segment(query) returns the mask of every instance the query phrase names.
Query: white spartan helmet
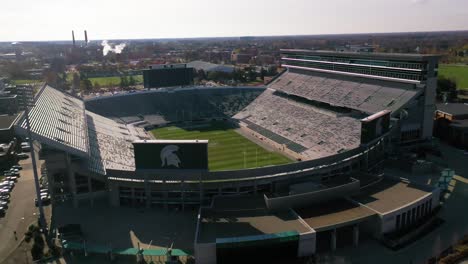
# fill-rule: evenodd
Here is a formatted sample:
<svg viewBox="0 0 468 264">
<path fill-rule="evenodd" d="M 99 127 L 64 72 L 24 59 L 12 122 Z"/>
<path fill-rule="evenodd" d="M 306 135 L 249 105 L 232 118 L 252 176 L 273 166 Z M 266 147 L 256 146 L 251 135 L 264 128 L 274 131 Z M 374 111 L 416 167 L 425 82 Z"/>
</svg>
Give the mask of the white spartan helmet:
<svg viewBox="0 0 468 264">
<path fill-rule="evenodd" d="M 175 145 L 168 145 L 161 150 L 160 154 L 161 162 L 162 162 L 161 167 L 166 167 L 171 165 L 177 167 L 178 169 L 181 162 L 179 158 L 175 153 L 175 152 L 179 150 L 179 147 Z"/>
</svg>

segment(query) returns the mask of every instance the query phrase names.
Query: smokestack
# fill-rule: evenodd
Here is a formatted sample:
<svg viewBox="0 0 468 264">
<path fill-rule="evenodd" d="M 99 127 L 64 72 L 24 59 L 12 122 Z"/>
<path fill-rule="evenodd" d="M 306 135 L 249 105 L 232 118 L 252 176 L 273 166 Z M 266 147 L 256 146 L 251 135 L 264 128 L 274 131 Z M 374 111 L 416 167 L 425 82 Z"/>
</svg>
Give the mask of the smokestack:
<svg viewBox="0 0 468 264">
<path fill-rule="evenodd" d="M 88 39 L 87 32 L 88 31 L 84 30 L 85 41 L 85 45 L 89 44 L 88 43 Z"/>
<path fill-rule="evenodd" d="M 75 47 L 75 37 L 73 29 L 72 31 L 72 37 L 73 47 Z"/>
</svg>

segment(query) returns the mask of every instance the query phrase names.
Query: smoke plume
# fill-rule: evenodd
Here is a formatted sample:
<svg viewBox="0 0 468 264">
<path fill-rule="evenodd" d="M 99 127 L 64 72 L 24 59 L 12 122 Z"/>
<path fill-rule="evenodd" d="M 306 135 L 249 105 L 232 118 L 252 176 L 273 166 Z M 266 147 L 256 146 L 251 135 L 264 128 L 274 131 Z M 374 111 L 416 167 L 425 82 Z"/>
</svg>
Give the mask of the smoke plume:
<svg viewBox="0 0 468 264">
<path fill-rule="evenodd" d="M 106 56 L 109 52 L 113 52 L 117 54 L 120 54 L 126 46 L 126 44 L 124 43 L 119 44 L 112 47 L 112 45 L 107 42 L 109 41 L 105 40 L 100 44 L 103 46 L 103 55 Z"/>
</svg>

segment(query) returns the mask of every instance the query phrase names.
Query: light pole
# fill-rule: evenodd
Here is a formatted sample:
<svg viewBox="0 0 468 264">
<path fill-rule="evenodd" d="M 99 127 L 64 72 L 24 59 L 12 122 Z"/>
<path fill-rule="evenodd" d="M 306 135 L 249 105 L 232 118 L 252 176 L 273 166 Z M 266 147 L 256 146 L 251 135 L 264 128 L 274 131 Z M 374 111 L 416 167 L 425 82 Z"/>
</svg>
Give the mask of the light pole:
<svg viewBox="0 0 468 264">
<path fill-rule="evenodd" d="M 25 113 L 26 125 L 28 137 L 28 142 L 30 146 L 31 152 L 31 158 L 33 170 L 34 180 L 36 192 L 36 197 L 38 205 L 39 211 L 39 225 L 43 230 L 46 226 L 46 222 L 43 209 L 42 202 L 40 195 L 40 190 L 39 179 L 37 169 L 37 165 L 35 155 L 35 148 L 34 148 L 29 117 L 29 105 L 30 101 L 26 94 L 25 93 L 25 86 L 23 89 L 23 100 L 26 101 L 24 107 L 25 105 Z"/>
</svg>

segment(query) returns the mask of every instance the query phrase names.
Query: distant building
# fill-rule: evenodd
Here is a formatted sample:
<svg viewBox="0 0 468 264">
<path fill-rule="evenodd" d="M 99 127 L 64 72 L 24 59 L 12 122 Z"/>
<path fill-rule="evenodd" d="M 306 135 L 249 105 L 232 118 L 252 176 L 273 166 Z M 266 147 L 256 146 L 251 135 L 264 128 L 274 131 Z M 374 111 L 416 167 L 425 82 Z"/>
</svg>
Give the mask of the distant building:
<svg viewBox="0 0 468 264">
<path fill-rule="evenodd" d="M 275 59 L 274 56 L 270 55 L 262 54 L 263 55 L 259 55 L 254 59 L 256 59 L 256 63 L 259 65 L 264 65 L 273 64 L 275 63 Z"/>
<path fill-rule="evenodd" d="M 341 52 L 374 52 L 375 48 L 374 46 L 366 44 L 364 45 L 353 45 L 347 44 L 349 45 L 339 46 L 336 49 L 336 51 Z"/>
<path fill-rule="evenodd" d="M 16 94 L 12 95 L 8 93 L 0 93 L 0 114 L 13 114 L 18 112 L 19 111 L 18 104 L 18 97 Z"/>
<path fill-rule="evenodd" d="M 240 53 L 232 52 L 231 55 L 231 61 L 234 62 L 241 64 L 248 64 L 252 58 L 253 56 L 250 54 L 244 53 Z"/>
<path fill-rule="evenodd" d="M 6 112 L 11 114 L 20 111 L 24 110 L 26 105 L 32 100 L 34 92 L 34 87 L 30 85 L 10 85 L 5 87 L 3 95 L 4 102 L 8 104 L 4 109 L 11 109 Z M 0 100 L 2 100 L 2 96 L 0 93 Z M 2 107 L 0 102 L 0 104 L 0 110 Z"/>
<path fill-rule="evenodd" d="M 442 140 L 447 142 L 457 147 L 464 148 L 468 148 L 468 104 L 458 103 L 449 103 L 447 104 L 437 104 L 437 108 L 435 114 L 434 131 L 434 135 Z"/>
<path fill-rule="evenodd" d="M 187 67 L 191 67 L 197 70 L 202 70 L 206 72 L 218 72 L 231 73 L 235 70 L 234 66 L 228 65 L 224 65 L 216 64 L 208 62 L 200 61 L 194 61 L 187 63 Z"/>
<path fill-rule="evenodd" d="M 144 87 L 149 89 L 150 88 L 166 87 L 177 86 L 185 86 L 193 84 L 194 75 L 193 68 L 189 67 L 185 64 L 165 64 L 163 65 L 155 65 L 149 66 L 149 69 L 143 70 L 143 79 Z"/>
<path fill-rule="evenodd" d="M 12 115 L 0 115 L 0 143 L 5 142 L 9 142 L 14 138 L 15 134 L 14 130 L 14 126 L 18 121 L 20 116 L 19 114 L 16 114 Z"/>
</svg>

